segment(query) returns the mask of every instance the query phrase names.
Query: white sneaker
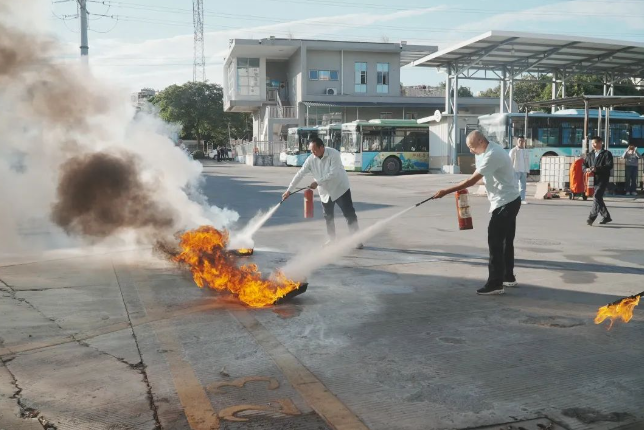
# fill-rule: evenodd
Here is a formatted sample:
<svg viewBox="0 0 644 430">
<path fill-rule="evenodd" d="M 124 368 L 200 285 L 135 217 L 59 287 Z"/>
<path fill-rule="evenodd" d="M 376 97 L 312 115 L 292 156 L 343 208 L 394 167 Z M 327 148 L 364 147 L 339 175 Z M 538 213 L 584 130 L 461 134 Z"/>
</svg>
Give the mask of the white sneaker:
<svg viewBox="0 0 644 430">
<path fill-rule="evenodd" d="M 637 196 L 637 192 L 631 192 L 631 195 L 636 196 Z"/>
<path fill-rule="evenodd" d="M 525 200 L 524 200 L 520 202 L 522 203 L 520 204 L 525 205 L 529 203 Z"/>
</svg>

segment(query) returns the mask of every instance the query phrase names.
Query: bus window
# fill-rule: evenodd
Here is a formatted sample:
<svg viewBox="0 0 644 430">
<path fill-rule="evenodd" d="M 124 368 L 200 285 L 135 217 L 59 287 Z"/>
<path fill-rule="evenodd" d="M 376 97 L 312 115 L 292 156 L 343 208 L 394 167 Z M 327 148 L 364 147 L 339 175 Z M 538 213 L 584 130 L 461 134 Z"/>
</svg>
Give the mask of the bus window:
<svg viewBox="0 0 644 430">
<path fill-rule="evenodd" d="M 561 124 L 562 130 L 562 140 L 561 144 L 565 146 L 567 145 L 574 146 L 581 145 L 583 138 L 583 123 L 581 124 L 571 123 L 565 122 Z"/>
<path fill-rule="evenodd" d="M 429 148 L 429 135 L 427 131 L 423 130 L 417 130 L 413 131 L 407 131 L 404 144 L 404 151 L 421 152 L 427 152 Z"/>
<path fill-rule="evenodd" d="M 381 140 L 382 146 L 380 150 L 388 152 L 393 151 L 393 147 L 394 135 L 395 131 L 391 128 L 382 128 L 381 133 Z"/>
<path fill-rule="evenodd" d="M 545 128 L 537 128 L 537 144 L 540 146 L 557 146 L 559 142 L 559 138 L 558 134 L 559 130 L 558 128 L 549 128 L 543 127 Z"/>
<path fill-rule="evenodd" d="M 628 124 L 612 124 L 611 122 L 610 127 L 609 146 L 621 146 L 628 145 L 630 140 L 629 135 L 629 128 Z"/>
<path fill-rule="evenodd" d="M 497 123 L 491 123 L 483 124 L 479 123 L 479 131 L 489 140 L 499 144 L 504 148 L 508 148 L 508 127 L 504 122 L 500 121 Z"/>
<path fill-rule="evenodd" d="M 392 151 L 396 152 L 400 152 L 405 151 L 405 137 L 406 133 L 405 130 L 398 128 L 395 132 L 392 143 Z"/>
<path fill-rule="evenodd" d="M 633 125 L 632 128 L 632 138 L 635 139 L 640 139 L 644 136 L 643 135 L 644 126 L 640 125 Z"/>
<path fill-rule="evenodd" d="M 362 130 L 362 147 L 363 151 L 382 151 L 382 137 L 380 128 L 370 128 L 364 127 Z"/>
<path fill-rule="evenodd" d="M 358 139 L 358 133 L 354 130 L 350 131 L 342 131 L 342 143 L 341 152 L 355 153 L 359 153 L 360 149 Z"/>
</svg>

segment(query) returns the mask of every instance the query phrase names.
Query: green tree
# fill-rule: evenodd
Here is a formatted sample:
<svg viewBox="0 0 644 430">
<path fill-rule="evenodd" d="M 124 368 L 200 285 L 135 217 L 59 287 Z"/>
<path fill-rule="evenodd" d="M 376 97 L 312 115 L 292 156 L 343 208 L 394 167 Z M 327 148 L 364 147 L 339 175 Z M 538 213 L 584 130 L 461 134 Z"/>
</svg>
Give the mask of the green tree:
<svg viewBox="0 0 644 430">
<path fill-rule="evenodd" d="M 199 145 L 205 149 L 205 141 L 211 141 L 216 145 L 227 144 L 229 135 L 233 138 L 249 138 L 252 128 L 252 120 L 249 114 L 225 113 L 223 109 L 223 90 L 220 85 L 203 82 L 189 82 L 182 85 L 172 85 L 155 95 L 150 101 L 158 107 L 161 118 L 169 122 L 174 122 L 182 125 L 182 139 L 196 139 Z"/>
<path fill-rule="evenodd" d="M 470 88 L 471 87 L 467 87 L 459 85 L 458 93 L 458 97 L 474 97 L 474 96 Z M 443 81 L 438 84 L 438 87 L 443 88 L 441 89 L 445 90 L 446 85 L 445 81 Z"/>
<path fill-rule="evenodd" d="M 544 76 L 539 79 L 533 78 L 523 78 L 527 81 L 515 82 L 513 94 L 514 101 L 519 104 L 531 101 L 541 101 L 550 100 L 552 95 L 551 84 L 551 78 L 548 76 Z M 586 95 L 603 95 L 603 85 L 597 83 L 602 81 L 601 76 L 591 75 L 576 75 L 566 81 L 566 97 L 572 97 Z M 638 91 L 634 84 L 629 79 L 625 79 L 616 82 L 614 89 L 614 95 L 643 95 L 643 91 Z M 500 97 L 500 84 L 495 87 L 490 88 L 480 93 L 481 97 Z M 549 110 L 546 107 L 542 110 Z"/>
</svg>

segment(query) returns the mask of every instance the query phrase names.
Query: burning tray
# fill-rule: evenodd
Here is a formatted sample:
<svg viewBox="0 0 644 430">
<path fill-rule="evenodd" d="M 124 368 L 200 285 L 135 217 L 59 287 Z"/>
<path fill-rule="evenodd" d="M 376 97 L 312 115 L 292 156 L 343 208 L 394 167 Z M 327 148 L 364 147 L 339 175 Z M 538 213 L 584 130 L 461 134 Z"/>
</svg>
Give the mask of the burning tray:
<svg viewBox="0 0 644 430">
<path fill-rule="evenodd" d="M 252 256 L 254 254 L 254 250 L 255 249 L 252 248 L 248 249 L 243 249 L 229 250 L 228 252 L 236 256 L 244 257 L 248 256 Z"/>
<path fill-rule="evenodd" d="M 291 291 L 276 301 L 275 304 L 280 304 L 286 302 L 295 297 L 306 292 L 308 286 L 308 282 L 304 282 L 300 284 L 300 286 L 296 289 Z"/>
</svg>

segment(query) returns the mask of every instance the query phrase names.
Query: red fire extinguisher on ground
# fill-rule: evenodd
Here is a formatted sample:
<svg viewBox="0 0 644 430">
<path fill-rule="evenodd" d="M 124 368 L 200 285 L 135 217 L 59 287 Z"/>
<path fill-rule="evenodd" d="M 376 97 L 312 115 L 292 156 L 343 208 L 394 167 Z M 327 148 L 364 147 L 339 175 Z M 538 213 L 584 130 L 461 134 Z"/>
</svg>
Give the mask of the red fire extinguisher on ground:
<svg viewBox="0 0 644 430">
<path fill-rule="evenodd" d="M 314 214 L 313 203 L 313 194 L 314 196 L 313 190 L 307 188 L 304 192 L 304 218 L 313 218 Z"/>
<path fill-rule="evenodd" d="M 469 203 L 468 198 L 468 191 L 466 189 L 455 192 L 456 201 L 457 213 L 459 229 L 462 230 L 473 229 L 473 223 L 470 211 Z"/>
<path fill-rule="evenodd" d="M 584 173 L 585 185 L 585 195 L 588 197 L 593 197 L 594 195 L 594 172 L 586 172 Z"/>
</svg>

